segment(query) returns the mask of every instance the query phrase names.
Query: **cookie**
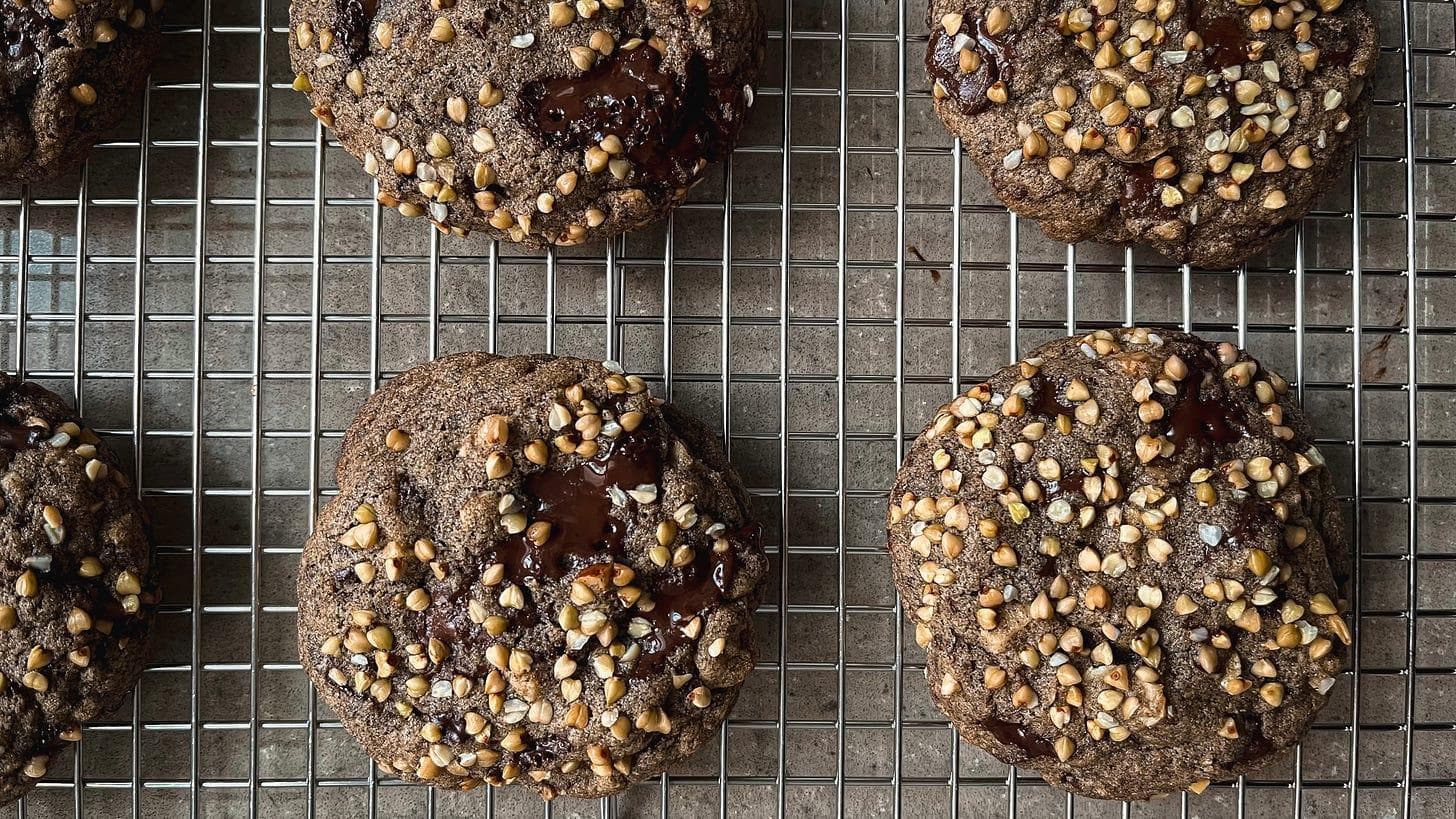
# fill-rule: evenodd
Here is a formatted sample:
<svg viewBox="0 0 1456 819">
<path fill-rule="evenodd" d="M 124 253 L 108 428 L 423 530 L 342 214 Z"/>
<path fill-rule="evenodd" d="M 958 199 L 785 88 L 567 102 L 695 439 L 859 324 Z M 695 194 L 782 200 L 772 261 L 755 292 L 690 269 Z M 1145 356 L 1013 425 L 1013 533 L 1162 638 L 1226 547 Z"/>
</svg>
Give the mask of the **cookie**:
<svg viewBox="0 0 1456 819">
<path fill-rule="evenodd" d="M 0 373 L 0 525 L 0 730 L 6 740 L 0 748 L 0 804 L 15 800 L 36 784 L 62 749 L 81 737 L 81 724 L 116 709 L 135 684 L 143 669 L 150 627 L 158 600 L 144 513 L 131 486 L 106 448 L 58 397 L 39 386 Z"/>
<path fill-rule="evenodd" d="M 930 0 L 927 63 L 936 111 L 1010 209 L 1037 222 L 1053 240 L 1148 244 L 1174 261 L 1205 267 L 1230 267 L 1268 246 L 1310 210 L 1346 167 L 1367 110 L 1369 82 L 1379 52 L 1373 20 L 1364 0 L 1259 1 L 1217 0 Z"/>
<path fill-rule="evenodd" d="M 1332 481 L 1287 382 L 1236 347 L 1165 329 L 1112 329 L 1054 341 L 941 407 L 905 457 L 889 506 L 889 546 L 897 586 L 927 660 L 930 694 L 965 739 L 1008 763 L 1034 768 L 1050 783 L 1078 794 L 1107 799 L 1143 799 L 1236 777 L 1297 741 L 1326 701 L 1351 638 L 1339 591 L 1348 557 Z"/>
<path fill-rule="evenodd" d="M 756 660 L 752 618 L 768 566 L 742 485 L 710 433 L 649 394 L 641 378 L 622 374 L 617 365 L 541 355 L 510 357 L 465 352 L 406 371 L 368 399 L 345 436 L 337 473 L 341 492 L 323 510 L 299 564 L 299 656 L 322 698 L 386 773 L 453 789 L 521 782 L 543 795 L 604 796 L 661 772 L 714 736 Z"/>
<path fill-rule="evenodd" d="M 147 74 L 160 44 L 158 16 L 162 0 L 50 0 L 17 0 L 0 4 L 0 24 L 4 29 L 6 46 L 0 78 L 0 177 L 21 182 L 37 181 L 61 174 L 81 163 L 104 131 L 117 124 L 131 109 L 145 86 Z"/>
<path fill-rule="evenodd" d="M 296 88 L 308 92 L 315 114 L 378 181 L 379 201 L 407 216 L 426 216 L 443 230 L 460 235 L 472 230 L 533 246 L 572 245 L 605 238 L 659 220 L 680 203 L 708 166 L 729 154 L 754 96 L 753 81 L 764 54 L 765 34 L 755 0 L 558 0 L 551 2 L 404 3 L 391 0 L 293 0 L 290 41 Z"/>
</svg>

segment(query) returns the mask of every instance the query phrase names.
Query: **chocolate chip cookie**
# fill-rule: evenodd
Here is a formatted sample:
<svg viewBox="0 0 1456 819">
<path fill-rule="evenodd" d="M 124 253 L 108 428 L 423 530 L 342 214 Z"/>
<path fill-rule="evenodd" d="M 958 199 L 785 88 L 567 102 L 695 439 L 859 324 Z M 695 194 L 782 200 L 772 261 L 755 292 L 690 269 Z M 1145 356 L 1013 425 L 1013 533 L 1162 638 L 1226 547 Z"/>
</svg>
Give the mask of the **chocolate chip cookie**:
<svg viewBox="0 0 1456 819">
<path fill-rule="evenodd" d="M 936 110 L 1009 208 L 1040 223 L 1049 238 L 1069 242 L 1146 243 L 1175 261 L 1206 267 L 1229 267 L 1264 249 L 1308 211 L 1346 167 L 1368 106 L 1368 88 L 1379 50 L 1372 18 L 1364 0 L 930 0 L 927 64 Z"/>
<path fill-rule="evenodd" d="M 443 230 L 458 234 L 474 230 L 529 245 L 570 245 L 609 237 L 660 219 L 682 201 L 708 165 L 729 154 L 754 96 L 752 84 L 763 58 L 765 35 L 755 0 L 557 0 L 550 2 L 405 3 L 392 0 L 293 0 L 290 43 L 297 88 L 309 94 L 315 113 L 378 181 L 380 201 L 407 216 L 426 216 Z"/>
<path fill-rule="evenodd" d="M 387 773 L 454 789 L 522 782 L 549 798 L 559 794 L 592 797 L 615 793 L 691 754 L 718 730 L 755 660 L 752 620 L 768 565 L 742 484 L 706 429 L 653 398 L 641 379 L 612 364 L 541 355 L 508 357 L 466 352 L 414 368 L 390 382 L 366 402 L 346 435 L 338 467 L 339 495 L 325 507 L 299 564 L 299 649 L 303 666 L 328 705 Z"/>
<path fill-rule="evenodd" d="M 0 4 L 0 26 L 4 27 L 6 45 L 0 77 L 0 178 L 29 182 L 61 174 L 82 161 L 103 132 L 122 119 L 139 97 L 161 38 L 157 15 L 162 0 L 16 0 Z"/>
<path fill-rule="evenodd" d="M 0 750 L 0 804 L 14 800 L 32 788 L 67 744 L 80 739 L 82 723 L 116 709 L 142 672 L 157 595 L 144 514 L 130 485 L 105 447 L 57 396 L 36 385 L 0 373 L 0 538 L 0 732 L 6 738 Z"/>
<path fill-rule="evenodd" d="M 1339 591 L 1348 557 L 1330 477 L 1286 381 L 1231 344 L 1208 342 L 1180 332 L 1137 328 L 1101 331 L 1051 342 L 940 408 L 905 458 L 889 508 L 889 543 L 897 586 L 926 656 L 931 696 L 965 738 L 1006 762 L 1031 767 L 1060 788 L 1100 799 L 1142 799 L 1235 777 L 1296 742 L 1325 702 L 1352 636 Z"/>
</svg>

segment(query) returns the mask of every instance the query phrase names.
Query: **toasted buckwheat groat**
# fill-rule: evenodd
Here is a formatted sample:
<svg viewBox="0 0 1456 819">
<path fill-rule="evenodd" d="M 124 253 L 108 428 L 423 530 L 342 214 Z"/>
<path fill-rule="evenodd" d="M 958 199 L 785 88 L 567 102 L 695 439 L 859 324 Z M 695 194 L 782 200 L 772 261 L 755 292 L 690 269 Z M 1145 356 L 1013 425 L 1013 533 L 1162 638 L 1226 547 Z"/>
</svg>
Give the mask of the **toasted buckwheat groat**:
<svg viewBox="0 0 1456 819">
<path fill-rule="evenodd" d="M 610 364 L 547 356 L 502 357 L 466 352 L 403 372 L 367 401 L 346 435 L 338 468 L 339 494 L 322 512 L 299 567 L 299 649 L 304 667 L 325 701 L 387 774 L 455 789 L 523 782 L 545 797 L 613 794 L 691 754 L 720 727 L 755 659 L 752 620 L 768 565 L 741 483 L 708 430 L 650 396 L 643 381 Z"/>
<path fill-rule="evenodd" d="M 1175 261 L 1206 267 L 1229 267 L 1265 248 L 1309 210 L 1346 166 L 1369 104 L 1367 91 L 1378 54 L 1377 33 L 1364 0 L 975 0 L 930 0 L 927 65 L 937 112 L 1010 209 L 1038 221 L 1053 240 L 1148 244 Z"/>
<path fill-rule="evenodd" d="M 13 0 L 0 4 L 0 25 L 4 25 L 6 48 L 0 80 L 0 178 L 23 182 L 40 180 L 63 173 L 82 162 L 101 134 L 122 119 L 140 95 L 161 39 L 157 16 L 162 0 L 95 0 L 89 3 L 72 0 Z"/>
<path fill-rule="evenodd" d="M 494 237 L 534 245 L 570 245 L 604 238 L 653 222 L 681 203 L 706 166 L 729 154 L 754 96 L 752 85 L 764 55 L 764 31 L 755 0 L 562 0 L 525 3 L 485 0 L 457 4 L 366 0 L 292 0 L 290 42 L 298 89 L 308 92 L 316 114 L 379 182 L 380 201 L 407 216 L 424 216 L 449 232 L 483 231 Z"/>
<path fill-rule="evenodd" d="M 890 502 L 889 540 L 897 586 L 927 657 L 931 696 L 967 740 L 1074 793 L 1108 799 L 1143 799 L 1234 777 L 1297 741 L 1328 697 L 1351 637 L 1337 582 L 1349 559 L 1329 474 L 1286 382 L 1237 347 L 1171 331 L 1138 328 L 1100 331 L 1049 343 L 941 408 L 905 458 Z"/>
<path fill-rule="evenodd" d="M 35 785 L 65 746 L 81 738 L 81 724 L 114 710 L 135 684 L 143 668 L 157 596 L 144 514 L 129 483 L 99 440 L 58 397 L 38 386 L 0 373 L 0 535 L 0 736 L 0 804 L 15 800 Z"/>
</svg>

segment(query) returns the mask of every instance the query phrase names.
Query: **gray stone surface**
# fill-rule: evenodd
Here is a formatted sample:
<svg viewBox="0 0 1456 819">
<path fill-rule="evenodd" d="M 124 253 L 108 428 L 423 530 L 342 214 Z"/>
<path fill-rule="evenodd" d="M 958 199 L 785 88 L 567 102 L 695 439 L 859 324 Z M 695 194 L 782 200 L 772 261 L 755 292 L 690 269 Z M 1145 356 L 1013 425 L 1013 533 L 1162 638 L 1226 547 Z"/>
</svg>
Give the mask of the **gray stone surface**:
<svg viewBox="0 0 1456 819">
<path fill-rule="evenodd" d="M 356 162 L 321 137 L 286 69 L 283 0 L 258 4 L 174 0 L 145 118 L 139 112 L 94 155 L 85 178 L 84 232 L 78 233 L 77 178 L 0 192 L 0 359 L 77 401 L 130 454 L 156 524 L 167 603 L 154 660 L 132 704 L 85 732 L 79 769 L 67 758 L 27 801 L 28 815 L 184 814 L 299 815 L 311 801 L 319 816 L 420 814 L 431 792 L 380 780 L 326 711 L 311 712 L 309 688 L 293 657 L 293 570 L 317 500 L 330 492 L 339 433 L 376 380 L 442 352 L 473 348 L 617 357 L 729 436 L 734 459 L 756 495 L 777 567 L 760 619 L 765 662 L 751 680 L 722 740 L 668 777 L 617 799 L 617 816 L 773 815 L 888 815 L 897 801 L 906 816 L 1008 814 L 1007 768 L 955 739 L 925 695 L 919 651 L 896 617 L 882 542 L 883 501 L 903 442 L 959 383 L 992 371 L 1016 352 L 1066 330 L 1124 321 L 1190 323 L 1202 334 L 1246 343 L 1301 386 L 1360 535 L 1359 733 L 1351 733 L 1356 675 L 1346 673 L 1304 750 L 1238 787 L 1217 786 L 1187 804 L 1195 816 L 1260 816 L 1346 814 L 1354 744 L 1361 817 L 1401 814 L 1406 712 L 1414 713 L 1412 815 L 1450 818 L 1456 777 L 1456 537 L 1456 261 L 1456 7 L 1448 0 L 1410 1 L 1413 100 L 1406 101 L 1400 2 L 1376 2 L 1385 48 L 1375 110 L 1354 173 L 1293 236 L 1240 272 L 1192 270 L 1187 279 L 1150 252 L 1081 245 L 1069 283 L 1068 250 L 1009 218 L 967 162 L 958 163 L 931 108 L 920 62 L 925 28 L 919 7 L 878 0 L 790 0 L 771 6 L 768 77 L 729 173 L 720 168 L 666 227 L 621 240 L 609 279 L 606 248 L 578 248 L 552 259 L 475 239 L 437 239 L 425 225 L 376 211 Z M 435 815 L 540 815 L 534 795 L 437 794 Z M 1024 779 L 1013 796 L 1023 816 L 1064 813 L 1065 797 Z M 1417 469 L 1410 473 L 1408 386 L 1416 383 Z M 1136 817 L 1178 815 L 1178 799 L 1133 806 Z M 197 150 L 204 64 L 208 75 L 205 164 Z M 1076 801 L 1076 816 L 1119 816 L 1122 806 Z M 599 804 L 561 801 L 553 816 L 597 815 Z M 841 66 L 847 77 L 847 151 L 840 151 Z M 1415 267 L 1415 328 L 1406 327 L 1407 269 Z M 1414 197 L 1414 258 L 1407 258 L 1407 181 Z M 135 202 L 145 137 L 145 208 Z M 259 104 L 266 105 L 265 148 L 257 145 Z M 1405 653 L 1413 606 L 1415 658 Z"/>
</svg>

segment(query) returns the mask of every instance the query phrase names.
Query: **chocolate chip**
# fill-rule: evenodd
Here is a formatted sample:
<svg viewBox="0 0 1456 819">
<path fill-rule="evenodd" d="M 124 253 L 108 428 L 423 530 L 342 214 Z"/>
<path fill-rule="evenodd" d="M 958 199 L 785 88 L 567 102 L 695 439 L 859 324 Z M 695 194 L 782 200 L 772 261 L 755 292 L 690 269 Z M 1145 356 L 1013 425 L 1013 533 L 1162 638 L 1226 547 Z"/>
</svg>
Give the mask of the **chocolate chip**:
<svg viewBox="0 0 1456 819">
<path fill-rule="evenodd" d="M 1153 219 L 1171 219 L 1176 217 L 1176 212 L 1164 204 L 1160 196 L 1160 190 L 1165 184 L 1154 176 L 1152 163 L 1145 163 L 1126 167 L 1127 174 L 1124 178 L 1119 203 L 1121 211 L 1128 216 Z"/>
<path fill-rule="evenodd" d="M 367 56 L 369 48 L 369 31 L 378 8 L 378 0 L 342 0 L 339 12 L 340 25 L 344 29 L 342 33 L 346 53 L 352 62 L 357 62 Z"/>
<path fill-rule="evenodd" d="M 1192 27 L 1202 37 L 1206 67 L 1215 71 L 1244 63 L 1247 58 L 1247 42 L 1249 38 L 1240 20 L 1233 17 L 1212 15 L 1204 2 L 1193 3 L 1191 11 Z"/>
</svg>

